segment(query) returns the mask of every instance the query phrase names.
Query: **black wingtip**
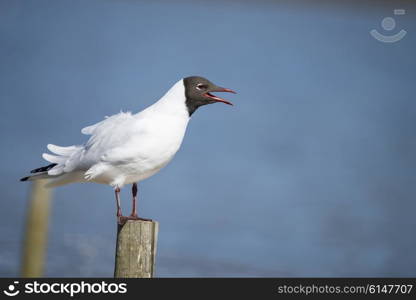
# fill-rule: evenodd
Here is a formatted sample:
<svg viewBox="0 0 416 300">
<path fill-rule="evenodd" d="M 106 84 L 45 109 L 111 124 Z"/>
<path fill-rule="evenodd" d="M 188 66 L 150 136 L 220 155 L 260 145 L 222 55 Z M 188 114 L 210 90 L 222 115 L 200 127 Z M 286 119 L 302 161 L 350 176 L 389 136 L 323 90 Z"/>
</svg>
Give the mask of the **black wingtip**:
<svg viewBox="0 0 416 300">
<path fill-rule="evenodd" d="M 50 164 L 46 166 L 34 169 L 29 172 L 31 173 L 35 173 L 44 172 L 48 171 L 57 165 L 56 163 L 51 163 L 53 164 Z"/>
<path fill-rule="evenodd" d="M 27 181 L 30 177 L 29 176 L 25 177 L 24 177 L 19 180 L 21 181 L 24 182 L 22 181 Z"/>
</svg>

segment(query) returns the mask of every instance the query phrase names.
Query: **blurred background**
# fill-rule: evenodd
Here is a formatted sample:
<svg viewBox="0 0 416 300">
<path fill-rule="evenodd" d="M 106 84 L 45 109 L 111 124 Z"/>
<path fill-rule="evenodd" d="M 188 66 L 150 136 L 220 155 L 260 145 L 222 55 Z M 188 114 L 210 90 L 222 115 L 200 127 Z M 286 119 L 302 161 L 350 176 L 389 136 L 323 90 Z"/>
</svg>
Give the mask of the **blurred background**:
<svg viewBox="0 0 416 300">
<path fill-rule="evenodd" d="M 182 148 L 169 166 L 139 185 L 139 208 L 141 215 L 160 222 L 156 276 L 416 276 L 415 236 L 416 186 L 416 101 L 415 96 L 416 4 L 409 1 L 114 1 L 0 0 L 0 65 L 1 133 L 0 276 L 18 276 L 30 189 L 30 184 L 17 181 L 32 169 L 46 164 L 41 157 L 48 143 L 65 146 L 84 143 L 87 138 L 79 130 L 121 110 L 137 112 L 156 101 L 179 79 L 191 75 L 202 75 L 218 84 L 238 91 L 238 95 L 227 98 L 235 103 L 234 107 L 217 104 L 201 108 L 193 115 Z M 113 276 L 116 227 L 114 195 L 111 187 L 94 184 L 75 184 L 54 189 L 45 270 L 45 276 Z M 394 43 L 384 43 L 369 35 L 372 28 L 388 37 L 405 29 L 406 37 Z M 130 186 L 122 191 L 123 210 L 130 211 Z M 405 15 L 394 15 L 394 9 L 405 9 Z"/>
</svg>

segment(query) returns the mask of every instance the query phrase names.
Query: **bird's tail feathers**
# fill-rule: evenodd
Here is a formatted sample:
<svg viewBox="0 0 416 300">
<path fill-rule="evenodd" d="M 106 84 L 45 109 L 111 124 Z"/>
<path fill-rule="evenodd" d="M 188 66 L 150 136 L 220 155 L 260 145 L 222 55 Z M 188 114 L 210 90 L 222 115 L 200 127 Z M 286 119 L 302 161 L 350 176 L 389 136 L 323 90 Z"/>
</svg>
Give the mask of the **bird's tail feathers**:
<svg viewBox="0 0 416 300">
<path fill-rule="evenodd" d="M 49 185 L 53 186 L 57 185 L 61 185 L 61 182 L 65 182 L 74 176 L 63 176 L 72 171 L 71 162 L 68 167 L 68 162 L 70 162 L 72 156 L 82 147 L 76 146 L 63 147 L 51 144 L 48 144 L 47 147 L 53 154 L 43 153 L 42 157 L 51 164 L 43 167 L 37 168 L 31 171 L 34 175 L 29 176 L 21 178 L 20 181 L 31 181 L 39 179 L 52 179 Z M 63 180 L 57 178 L 62 176 L 66 178 Z"/>
<path fill-rule="evenodd" d="M 43 153 L 42 157 L 47 161 L 55 165 L 54 167 L 48 170 L 48 174 L 52 176 L 60 175 L 66 172 L 71 171 L 72 167 L 68 163 L 73 155 L 82 147 L 78 146 L 63 147 L 51 144 L 47 144 L 47 149 L 54 154 Z"/>
</svg>

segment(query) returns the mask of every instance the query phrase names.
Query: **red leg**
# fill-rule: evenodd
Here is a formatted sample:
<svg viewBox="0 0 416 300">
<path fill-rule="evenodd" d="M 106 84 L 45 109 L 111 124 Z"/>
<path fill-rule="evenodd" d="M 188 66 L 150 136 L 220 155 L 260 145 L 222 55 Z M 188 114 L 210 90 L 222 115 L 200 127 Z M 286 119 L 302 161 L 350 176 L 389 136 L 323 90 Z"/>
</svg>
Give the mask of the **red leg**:
<svg viewBox="0 0 416 300">
<path fill-rule="evenodd" d="M 117 208 L 117 212 L 116 214 L 117 218 L 123 217 L 122 216 L 122 214 L 120 202 L 120 189 L 118 186 L 115 190 L 116 204 Z"/>
<path fill-rule="evenodd" d="M 130 217 L 134 218 L 138 218 L 136 205 L 137 199 L 137 193 L 138 189 L 137 187 L 137 183 L 133 183 L 132 186 L 132 212 L 130 216 Z"/>
<path fill-rule="evenodd" d="M 138 190 L 137 183 L 133 183 L 132 188 L 132 212 L 130 216 L 126 217 L 122 216 L 119 218 L 119 221 L 122 225 L 123 224 L 128 220 L 136 220 L 149 221 L 153 221 L 150 219 L 142 218 L 138 217 L 137 210 L 137 196 Z"/>
</svg>

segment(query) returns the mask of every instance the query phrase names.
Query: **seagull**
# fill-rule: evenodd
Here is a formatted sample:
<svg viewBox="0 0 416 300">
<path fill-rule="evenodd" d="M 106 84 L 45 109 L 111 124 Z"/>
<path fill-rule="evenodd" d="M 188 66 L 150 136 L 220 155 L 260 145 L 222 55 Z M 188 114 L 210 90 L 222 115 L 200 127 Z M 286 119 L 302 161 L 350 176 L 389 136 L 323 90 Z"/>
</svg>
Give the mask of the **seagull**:
<svg viewBox="0 0 416 300">
<path fill-rule="evenodd" d="M 123 224 L 128 219 L 150 221 L 152 220 L 138 217 L 137 204 L 138 182 L 148 178 L 155 174 L 170 162 L 180 147 L 189 121 L 193 113 L 201 106 L 219 102 L 232 105 L 232 103 L 213 94 L 217 92 L 227 92 L 236 94 L 233 90 L 217 86 L 210 81 L 200 76 L 190 76 L 182 79 L 172 86 L 162 98 L 147 108 L 135 114 L 128 112 L 123 112 L 107 117 L 102 121 L 82 129 L 82 133 L 90 136 L 87 142 L 81 145 L 74 145 L 66 147 L 48 144 L 47 149 L 54 154 L 43 153 L 42 157 L 51 164 L 30 171 L 31 175 L 20 179 L 20 181 L 31 181 L 41 179 L 48 179 L 45 187 L 54 187 L 76 182 L 90 182 L 110 185 L 114 188 L 117 210 L 116 215 L 119 223 Z M 127 218 L 122 215 L 120 200 L 120 191 L 123 186 L 132 183 L 132 212 Z"/>
</svg>

